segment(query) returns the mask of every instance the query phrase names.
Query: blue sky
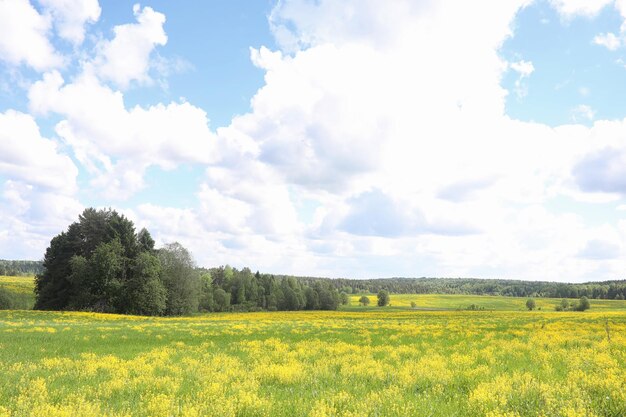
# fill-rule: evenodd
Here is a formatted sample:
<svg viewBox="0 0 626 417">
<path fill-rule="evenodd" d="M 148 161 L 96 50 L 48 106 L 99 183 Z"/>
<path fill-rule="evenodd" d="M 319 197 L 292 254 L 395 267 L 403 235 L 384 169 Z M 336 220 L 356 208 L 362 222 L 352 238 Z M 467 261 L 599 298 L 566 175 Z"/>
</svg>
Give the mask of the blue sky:
<svg viewBox="0 0 626 417">
<path fill-rule="evenodd" d="M 148 227 L 159 244 L 177 240 L 190 249 L 201 266 L 228 264 L 270 272 L 357 278 L 392 276 L 457 276 L 568 281 L 619 279 L 626 268 L 626 142 L 626 3 L 621 0 L 500 1 L 487 12 L 463 0 L 448 0 L 434 3 L 405 0 L 385 4 L 372 0 L 195 1 L 99 2 L 95 0 L 0 0 L 0 259 L 40 259 L 51 238 L 67 227 L 85 207 L 113 207 L 130 217 L 138 227 Z"/>
</svg>

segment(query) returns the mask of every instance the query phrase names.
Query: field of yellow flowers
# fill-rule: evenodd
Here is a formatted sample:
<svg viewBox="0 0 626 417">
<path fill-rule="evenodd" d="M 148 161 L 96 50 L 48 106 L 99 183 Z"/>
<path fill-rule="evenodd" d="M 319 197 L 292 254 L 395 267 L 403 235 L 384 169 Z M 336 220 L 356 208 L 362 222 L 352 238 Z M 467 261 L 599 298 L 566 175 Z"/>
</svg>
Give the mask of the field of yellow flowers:
<svg viewBox="0 0 626 417">
<path fill-rule="evenodd" d="M 387 416 L 626 416 L 626 313 L 619 311 L 586 312 L 398 311 L 387 309 L 361 311 L 217 314 L 183 318 L 153 318 L 77 313 L 59 313 L 24 311 L 0 311 L 0 416 Z"/>
</svg>

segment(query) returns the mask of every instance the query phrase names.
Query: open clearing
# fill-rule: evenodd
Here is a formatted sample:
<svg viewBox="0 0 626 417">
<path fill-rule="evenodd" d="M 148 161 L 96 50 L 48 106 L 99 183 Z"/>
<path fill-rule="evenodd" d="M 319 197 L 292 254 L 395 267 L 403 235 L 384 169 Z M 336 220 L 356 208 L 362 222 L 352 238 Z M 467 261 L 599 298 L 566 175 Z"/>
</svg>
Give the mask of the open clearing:
<svg viewBox="0 0 626 417">
<path fill-rule="evenodd" d="M 593 310 L 597 304 L 593 300 L 591 312 L 457 311 L 420 311 L 368 308 L 361 311 L 313 312 L 224 313 L 182 318 L 152 318 L 80 313 L 59 313 L 24 311 L 0 311 L 0 416 L 439 416 L 626 416 L 626 312 Z"/>
</svg>

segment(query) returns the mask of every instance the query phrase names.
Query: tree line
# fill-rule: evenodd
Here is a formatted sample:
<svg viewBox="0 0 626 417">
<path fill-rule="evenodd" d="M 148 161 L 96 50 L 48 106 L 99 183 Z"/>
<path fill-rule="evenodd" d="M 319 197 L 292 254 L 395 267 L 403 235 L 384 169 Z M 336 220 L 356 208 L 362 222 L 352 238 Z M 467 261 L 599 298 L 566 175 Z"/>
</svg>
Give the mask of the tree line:
<svg viewBox="0 0 626 417">
<path fill-rule="evenodd" d="M 521 297 L 558 298 L 579 298 L 584 296 L 590 299 L 613 299 L 622 300 L 626 299 L 626 280 L 579 283 L 562 283 L 542 281 L 530 281 L 495 279 L 461 278 L 414 278 L 350 279 L 330 279 L 333 286 L 341 291 L 353 294 L 368 293 L 377 293 L 381 290 L 387 290 L 392 293 L 411 294 L 448 294 L 487 295 Z M 326 278 L 305 277 L 301 278 L 305 283 L 309 284 Z"/>
<path fill-rule="evenodd" d="M 35 278 L 35 309 L 91 311 L 143 315 L 174 315 L 191 314 L 199 311 L 336 309 L 342 299 L 338 291 L 328 282 L 319 281 L 309 285 L 292 277 L 281 277 L 251 272 L 249 268 L 238 270 L 228 266 L 210 269 L 197 268 L 189 251 L 178 243 L 167 244 L 160 248 L 155 248 L 155 242 L 145 228 L 136 233 L 133 222 L 115 211 L 89 208 L 80 215 L 78 221 L 71 224 L 68 229 L 52 239 L 43 259 L 42 270 Z"/>
<path fill-rule="evenodd" d="M 17 260 L 4 260 L 0 259 L 0 275 L 11 276 L 30 276 L 38 274 L 43 271 L 43 266 L 41 261 Z"/>
</svg>

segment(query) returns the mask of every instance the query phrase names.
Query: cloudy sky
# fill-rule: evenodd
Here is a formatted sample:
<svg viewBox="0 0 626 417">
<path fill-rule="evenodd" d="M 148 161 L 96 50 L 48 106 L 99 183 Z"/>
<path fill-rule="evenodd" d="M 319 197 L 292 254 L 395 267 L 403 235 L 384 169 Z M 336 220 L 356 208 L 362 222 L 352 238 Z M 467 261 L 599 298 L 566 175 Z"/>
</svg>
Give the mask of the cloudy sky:
<svg viewBox="0 0 626 417">
<path fill-rule="evenodd" d="M 143 2 L 83 0 L 0 0 L 0 259 L 41 259 L 50 239 L 68 226 L 85 207 L 113 207 L 152 232 L 158 243 L 178 241 L 191 250 L 200 266 L 227 264 L 268 272 L 340 277 L 434 276 L 576 281 L 624 278 L 626 261 L 626 0 L 502 0 L 481 4 L 464 0 L 313 0 L 149 1 Z"/>
</svg>

